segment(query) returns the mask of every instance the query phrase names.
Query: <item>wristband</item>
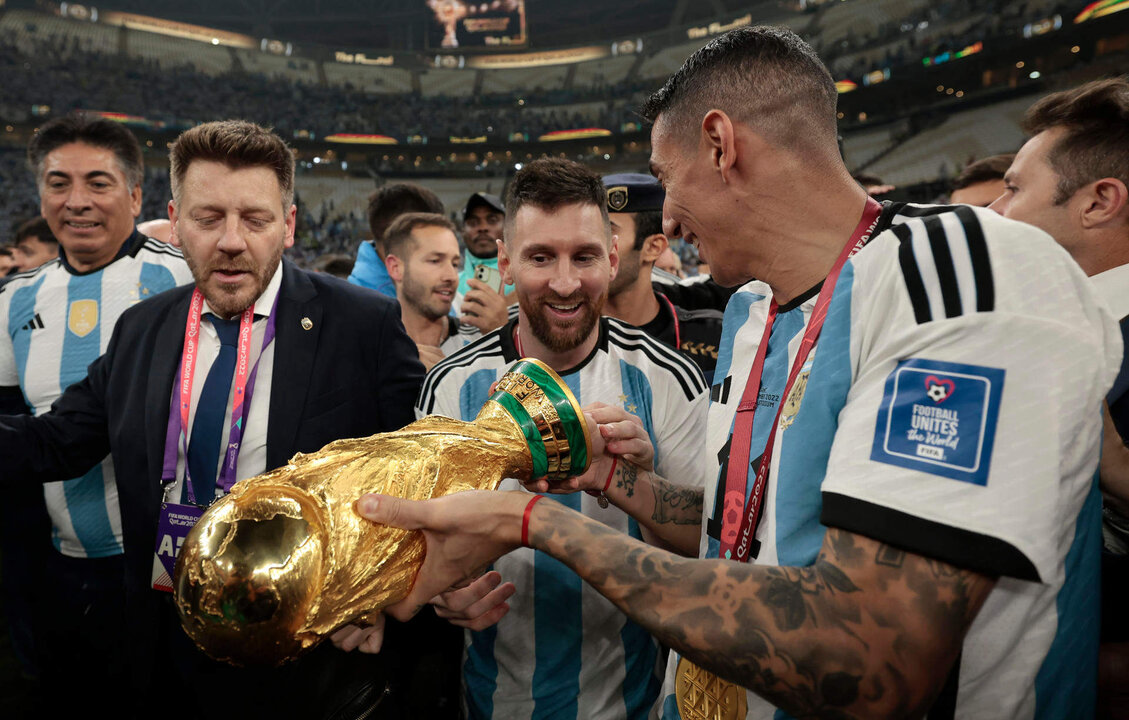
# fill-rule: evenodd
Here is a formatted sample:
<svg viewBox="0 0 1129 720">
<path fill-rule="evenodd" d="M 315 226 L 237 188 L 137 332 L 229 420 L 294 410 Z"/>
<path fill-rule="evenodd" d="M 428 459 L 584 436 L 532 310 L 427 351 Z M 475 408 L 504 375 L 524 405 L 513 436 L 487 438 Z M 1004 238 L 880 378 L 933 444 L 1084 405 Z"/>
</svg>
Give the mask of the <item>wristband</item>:
<svg viewBox="0 0 1129 720">
<path fill-rule="evenodd" d="M 528 528 L 532 509 L 535 504 L 545 496 L 536 494 L 528 503 L 524 511 L 523 515 L 521 533 L 521 545 L 525 547 L 529 547 L 528 538 Z"/>
</svg>

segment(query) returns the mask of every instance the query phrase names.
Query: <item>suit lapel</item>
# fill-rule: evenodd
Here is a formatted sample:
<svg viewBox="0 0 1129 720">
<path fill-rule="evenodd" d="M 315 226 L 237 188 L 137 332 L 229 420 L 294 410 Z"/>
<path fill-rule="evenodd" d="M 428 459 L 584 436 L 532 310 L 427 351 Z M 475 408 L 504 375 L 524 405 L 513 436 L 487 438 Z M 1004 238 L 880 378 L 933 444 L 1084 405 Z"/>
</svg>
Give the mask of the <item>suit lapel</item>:
<svg viewBox="0 0 1129 720">
<path fill-rule="evenodd" d="M 181 357 L 185 327 L 187 320 L 190 294 L 186 294 L 184 300 L 175 304 L 165 316 L 157 331 L 146 391 L 145 418 L 148 465 L 148 476 L 155 479 L 154 487 L 161 476 L 168 422 L 176 373 Z"/>
<path fill-rule="evenodd" d="M 284 465 L 298 448 L 296 440 L 308 396 L 321 327 L 322 313 L 321 305 L 315 302 L 317 295 L 315 287 L 301 270 L 285 259 L 278 301 L 273 374 L 271 385 L 267 437 L 267 470 Z"/>
</svg>

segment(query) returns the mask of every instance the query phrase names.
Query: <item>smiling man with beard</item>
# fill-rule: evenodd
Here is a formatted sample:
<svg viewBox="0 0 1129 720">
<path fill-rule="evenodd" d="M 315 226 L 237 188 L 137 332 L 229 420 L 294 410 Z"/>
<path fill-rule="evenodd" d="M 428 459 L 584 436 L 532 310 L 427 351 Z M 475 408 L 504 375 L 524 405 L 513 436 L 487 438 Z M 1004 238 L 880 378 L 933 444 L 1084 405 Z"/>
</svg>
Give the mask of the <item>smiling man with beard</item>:
<svg viewBox="0 0 1129 720">
<path fill-rule="evenodd" d="M 476 328 L 468 325 L 461 326 L 449 313 L 458 286 L 460 253 L 454 224 L 439 214 L 425 213 L 410 213 L 400 217 L 389 227 L 384 239 L 388 271 L 396 286 L 397 297 L 401 305 L 401 318 L 409 335 L 415 343 L 426 369 L 479 336 Z"/>
<path fill-rule="evenodd" d="M 697 477 L 708 396 L 702 374 L 691 361 L 637 328 L 601 315 L 618 262 L 607 213 L 607 195 L 598 175 L 571 160 L 544 159 L 530 163 L 515 175 L 507 192 L 507 224 L 498 263 L 506 282 L 515 285 L 519 306 L 518 318 L 437 364 L 426 378 L 415 412 L 472 420 L 507 367 L 522 356 L 539 359 L 554 369 L 582 403 L 603 402 L 639 417 L 654 447 L 657 465 L 686 478 Z M 608 602 L 583 587 L 579 577 L 549 557 L 526 548 L 495 562 L 481 608 L 509 602 L 498 625 L 484 629 L 443 599 L 435 603 L 439 613 L 471 629 L 464 668 L 465 693 L 471 717 L 528 718 L 534 715 L 559 718 L 645 718 L 659 691 L 658 648 L 652 637 Z M 597 487 L 611 486 L 607 495 L 599 498 L 582 493 L 548 496 L 616 530 L 667 547 L 693 552 L 697 539 L 697 525 L 659 517 L 644 528 L 619 507 L 622 498 L 651 492 L 651 485 L 636 484 L 637 468 L 624 461 L 601 475 Z M 505 489 L 520 488 L 517 479 L 502 482 Z"/>
</svg>

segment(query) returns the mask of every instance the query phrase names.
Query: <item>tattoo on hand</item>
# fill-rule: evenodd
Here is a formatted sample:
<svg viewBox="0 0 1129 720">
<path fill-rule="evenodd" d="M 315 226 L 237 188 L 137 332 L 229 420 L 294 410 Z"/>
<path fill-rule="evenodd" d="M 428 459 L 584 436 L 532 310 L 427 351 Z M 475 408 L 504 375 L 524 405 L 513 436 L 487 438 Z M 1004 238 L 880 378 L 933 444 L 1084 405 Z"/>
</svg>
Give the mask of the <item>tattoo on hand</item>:
<svg viewBox="0 0 1129 720">
<path fill-rule="evenodd" d="M 618 488 L 623 488 L 627 497 L 633 497 L 638 476 L 638 472 L 637 468 L 629 463 L 625 462 L 622 465 L 622 472 L 616 484 Z"/>
</svg>

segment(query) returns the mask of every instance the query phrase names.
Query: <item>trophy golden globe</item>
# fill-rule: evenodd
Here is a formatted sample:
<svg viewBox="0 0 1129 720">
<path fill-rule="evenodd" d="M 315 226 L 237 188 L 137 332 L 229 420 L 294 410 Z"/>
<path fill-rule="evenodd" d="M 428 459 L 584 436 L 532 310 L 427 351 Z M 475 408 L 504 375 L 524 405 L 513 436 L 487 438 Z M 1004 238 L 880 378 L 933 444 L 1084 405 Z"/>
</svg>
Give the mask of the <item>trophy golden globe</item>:
<svg viewBox="0 0 1129 720">
<path fill-rule="evenodd" d="M 495 489 L 504 478 L 562 480 L 585 472 L 592 452 L 590 432 L 575 397 L 549 367 L 528 358 L 510 367 L 472 423 L 431 415 L 394 432 L 333 442 L 315 453 L 296 455 L 287 466 L 241 482 L 208 509 L 188 535 L 178 557 L 173 578 L 175 603 L 185 632 L 212 658 L 240 665 L 279 665 L 304 653 L 345 623 L 370 623 L 382 609 L 406 597 L 423 562 L 425 543 L 422 533 L 376 525 L 361 518 L 354 510 L 355 500 L 369 492 L 420 500 L 467 490 Z"/>
</svg>

